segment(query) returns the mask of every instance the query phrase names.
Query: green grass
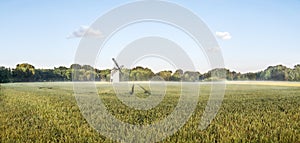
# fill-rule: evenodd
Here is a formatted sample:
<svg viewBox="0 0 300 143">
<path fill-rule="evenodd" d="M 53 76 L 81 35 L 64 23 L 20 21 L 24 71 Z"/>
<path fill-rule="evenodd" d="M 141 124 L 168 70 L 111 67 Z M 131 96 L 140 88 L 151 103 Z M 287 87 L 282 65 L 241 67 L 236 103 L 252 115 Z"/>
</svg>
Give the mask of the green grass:
<svg viewBox="0 0 300 143">
<path fill-rule="evenodd" d="M 173 135 L 165 139 L 163 142 L 300 142 L 300 86 L 295 86 L 251 84 L 227 84 L 226 93 L 220 110 L 215 118 L 205 131 L 198 130 L 200 120 L 208 99 L 210 89 L 210 85 L 201 85 L 201 95 L 196 109 L 191 117 L 185 125 L 177 132 Z M 80 112 L 73 94 L 73 88 L 72 83 L 15 83 L 13 84 L 2 84 L 0 95 L 0 142 L 113 142 L 96 131 L 89 125 Z M 111 84 L 97 84 L 99 95 L 111 114 L 126 123 L 144 125 L 154 123 L 168 116 L 174 109 L 177 104 L 179 96 L 178 89 L 175 85 L 168 85 L 167 94 L 161 103 L 156 107 L 146 111 L 133 109 L 128 107 L 120 101 L 114 94 Z M 139 90 L 138 95 L 143 91 Z"/>
</svg>

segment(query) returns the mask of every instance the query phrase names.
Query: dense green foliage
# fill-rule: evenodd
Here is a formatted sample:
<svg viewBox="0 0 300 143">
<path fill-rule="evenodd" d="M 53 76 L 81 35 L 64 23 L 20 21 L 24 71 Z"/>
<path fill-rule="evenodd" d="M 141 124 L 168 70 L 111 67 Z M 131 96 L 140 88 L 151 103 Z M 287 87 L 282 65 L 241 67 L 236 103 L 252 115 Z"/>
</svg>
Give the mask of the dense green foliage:
<svg viewBox="0 0 300 143">
<path fill-rule="evenodd" d="M 12 72 L 11 74 L 11 69 L 8 69 L 4 67 L 0 67 L 0 83 L 2 83 L 11 82 L 9 81 L 13 78 L 11 78 L 12 74 L 11 76 Z"/>
<path fill-rule="evenodd" d="M 260 85 L 259 84 L 231 84 L 227 85 L 226 94 L 221 107 L 217 115 L 207 129 L 201 131 L 198 127 L 200 121 L 210 93 L 210 84 L 201 84 L 201 95 L 196 109 L 186 124 L 177 132 L 173 135 L 163 140 L 162 142 L 300 142 L 300 91 L 299 84 L 291 86 L 288 82 L 281 85 Z M 0 96 L 0 142 L 114 142 L 103 136 L 92 128 L 82 116 L 74 98 L 73 94 L 72 83 L 44 83 L 16 83 L 2 84 Z M 148 111 L 130 109 L 120 102 L 114 93 L 113 87 L 109 84 L 99 83 L 97 85 L 99 96 L 108 108 L 110 113 L 122 121 L 134 124 L 140 124 L 144 125 L 163 119 L 171 113 L 178 102 L 178 88 L 172 84 L 167 86 L 167 94 L 162 102 L 156 107 Z"/>
<path fill-rule="evenodd" d="M 226 69 L 214 69 L 202 74 L 196 71 L 184 71 L 179 69 L 172 73 L 172 71 L 161 71 L 155 74 L 151 69 L 138 66 L 132 69 L 122 69 L 122 74 L 120 74 L 120 79 L 123 81 L 147 81 L 151 80 L 157 76 L 160 76 L 163 80 L 168 81 L 204 81 L 219 80 L 219 77 L 223 77 L 229 80 L 256 80 L 287 81 L 300 81 L 300 65 L 296 65 L 292 69 L 282 65 L 275 66 L 269 66 L 266 70 L 254 73 L 240 73 Z M 52 69 L 35 69 L 35 67 L 29 64 L 25 63 L 23 64 L 19 64 L 13 69 L 6 68 L 4 67 L 0 67 L 0 83 L 13 82 L 22 82 L 45 81 L 69 81 L 73 80 L 78 81 L 89 81 L 93 80 L 100 81 L 110 81 L 111 75 L 111 70 L 109 69 L 100 70 L 88 65 L 72 64 L 69 68 L 62 66 Z M 224 76 L 221 74 L 225 74 Z"/>
</svg>

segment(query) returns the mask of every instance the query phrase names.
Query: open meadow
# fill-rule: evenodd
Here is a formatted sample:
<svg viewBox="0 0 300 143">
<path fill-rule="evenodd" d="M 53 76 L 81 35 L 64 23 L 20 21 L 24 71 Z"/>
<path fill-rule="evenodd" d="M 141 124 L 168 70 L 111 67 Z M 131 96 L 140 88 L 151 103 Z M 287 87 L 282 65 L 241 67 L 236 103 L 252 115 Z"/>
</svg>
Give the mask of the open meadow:
<svg viewBox="0 0 300 143">
<path fill-rule="evenodd" d="M 228 82 L 226 86 L 226 90 L 223 102 L 219 111 L 214 119 L 206 129 L 201 131 L 198 127 L 210 93 L 210 84 L 201 84 L 200 88 L 201 94 L 196 109 L 185 125 L 177 132 L 173 135 L 167 138 L 162 142 L 300 142 L 300 84 L 296 82 Z M 80 111 L 73 93 L 73 84 L 70 82 L 45 82 L 43 83 L 15 83 L 1 84 L 0 101 L 0 142 L 107 142 L 114 142 L 103 136 L 91 127 L 82 115 Z M 100 97 L 112 115 L 124 122 L 142 125 L 151 124 L 164 118 L 170 114 L 176 106 L 180 95 L 174 93 L 179 88 L 174 84 L 167 84 L 167 88 L 166 95 L 160 104 L 156 107 L 146 111 L 142 110 L 136 110 L 127 107 L 118 100 L 110 83 L 97 83 L 98 93 Z"/>
</svg>

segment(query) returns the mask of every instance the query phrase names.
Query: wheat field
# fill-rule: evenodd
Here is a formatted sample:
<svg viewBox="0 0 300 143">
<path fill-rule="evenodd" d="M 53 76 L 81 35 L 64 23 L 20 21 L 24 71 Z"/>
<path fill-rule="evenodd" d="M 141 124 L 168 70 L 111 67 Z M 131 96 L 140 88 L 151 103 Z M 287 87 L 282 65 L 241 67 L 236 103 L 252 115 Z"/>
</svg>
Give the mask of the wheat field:
<svg viewBox="0 0 300 143">
<path fill-rule="evenodd" d="M 205 83 L 200 85 L 201 94 L 196 108 L 192 115 L 183 127 L 178 132 L 166 138 L 161 142 L 300 142 L 300 83 L 278 82 L 227 82 L 226 91 L 223 102 L 218 113 L 209 126 L 204 130 L 199 130 L 198 126 L 209 97 L 210 89 L 210 83 Z M 73 84 L 69 82 L 46 82 L 42 83 L 17 83 L 1 84 L 0 101 L 0 142 L 117 142 L 112 139 L 106 137 L 92 128 L 83 116 L 80 111 L 73 93 Z M 104 102 L 110 113 L 116 118 L 124 122 L 132 124 L 145 125 L 154 123 L 167 117 L 173 110 L 176 106 L 180 95 L 176 93 L 179 87 L 174 84 L 167 84 L 166 95 L 160 104 L 155 108 L 148 110 L 136 110 L 129 108 L 121 102 L 115 94 L 111 83 L 96 83 L 100 99 Z M 142 89 L 138 89 L 137 93 L 142 93 Z"/>
</svg>

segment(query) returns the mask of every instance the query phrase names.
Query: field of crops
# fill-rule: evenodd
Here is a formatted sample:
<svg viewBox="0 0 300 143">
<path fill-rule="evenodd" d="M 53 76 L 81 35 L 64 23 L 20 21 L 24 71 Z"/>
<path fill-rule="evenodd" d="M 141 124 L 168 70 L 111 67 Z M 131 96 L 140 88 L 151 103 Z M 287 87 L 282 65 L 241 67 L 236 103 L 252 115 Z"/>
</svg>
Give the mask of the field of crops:
<svg viewBox="0 0 300 143">
<path fill-rule="evenodd" d="M 161 142 L 300 142 L 300 87 L 299 83 L 277 82 L 231 82 L 227 84 L 225 96 L 221 107 L 215 118 L 209 126 L 204 130 L 199 130 L 199 123 L 208 100 L 210 89 L 210 84 L 202 84 L 200 88 L 201 94 L 196 109 L 193 114 L 182 128 L 172 136 L 166 138 Z M 90 126 L 82 115 L 80 111 L 73 93 L 73 83 L 11 83 L 9 84 L 1 84 L 0 101 L 0 142 L 103 142 L 114 142 L 99 133 Z M 179 88 L 174 85 L 167 85 L 166 95 L 161 103 L 156 107 L 147 111 L 141 110 L 136 110 L 127 107 L 118 100 L 114 93 L 113 87 L 108 83 L 98 83 L 97 85 L 99 96 L 105 104 L 111 114 L 121 121 L 132 124 L 145 125 L 153 123 L 163 119 L 173 111 L 177 104 L 180 95 L 174 93 Z"/>
</svg>

